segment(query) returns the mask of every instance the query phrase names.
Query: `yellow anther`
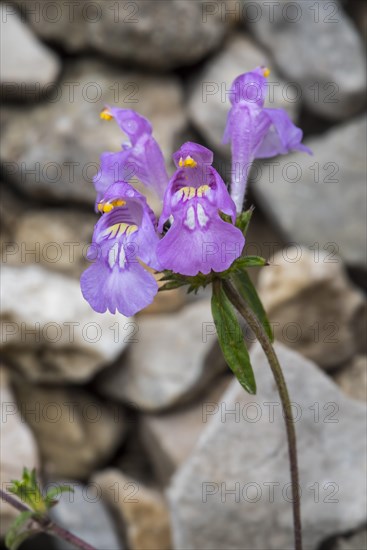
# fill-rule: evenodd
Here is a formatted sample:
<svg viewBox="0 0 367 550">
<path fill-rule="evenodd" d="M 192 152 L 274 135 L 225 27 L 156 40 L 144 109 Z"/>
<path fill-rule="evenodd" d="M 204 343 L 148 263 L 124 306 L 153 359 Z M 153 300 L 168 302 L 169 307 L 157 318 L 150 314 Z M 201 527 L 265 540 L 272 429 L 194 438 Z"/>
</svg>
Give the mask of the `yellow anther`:
<svg viewBox="0 0 367 550">
<path fill-rule="evenodd" d="M 194 168 L 197 166 L 197 162 L 189 155 L 184 159 L 181 157 L 179 161 L 179 166 L 181 167 L 185 167 Z"/>
<path fill-rule="evenodd" d="M 106 108 L 102 110 L 100 114 L 100 118 L 104 120 L 108 120 L 108 121 L 113 119 L 113 115 L 111 113 L 108 108 Z"/>
<path fill-rule="evenodd" d="M 112 211 L 114 207 L 113 204 L 109 203 L 107 203 L 103 205 L 103 213 L 108 213 Z"/>
<path fill-rule="evenodd" d="M 266 67 L 264 67 L 263 70 L 263 75 L 265 78 L 269 77 L 269 76 L 271 73 L 271 71 Z"/>
<path fill-rule="evenodd" d="M 98 204 L 98 211 L 101 213 L 108 213 L 110 212 L 116 207 L 124 206 L 127 202 L 122 199 L 115 199 L 115 200 L 105 203 L 102 202 Z"/>
<path fill-rule="evenodd" d="M 111 203 L 113 204 L 113 205 L 118 207 L 123 206 L 126 204 L 126 203 L 127 202 L 122 199 L 117 199 Z"/>
</svg>

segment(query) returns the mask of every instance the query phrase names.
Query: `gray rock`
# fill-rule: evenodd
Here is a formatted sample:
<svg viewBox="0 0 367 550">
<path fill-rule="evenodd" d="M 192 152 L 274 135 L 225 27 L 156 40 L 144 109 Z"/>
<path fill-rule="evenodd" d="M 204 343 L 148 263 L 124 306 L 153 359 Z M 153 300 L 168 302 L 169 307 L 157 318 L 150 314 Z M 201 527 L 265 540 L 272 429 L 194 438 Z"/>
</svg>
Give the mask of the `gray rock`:
<svg viewBox="0 0 367 550">
<path fill-rule="evenodd" d="M 217 407 L 221 397 L 231 380 L 230 376 L 223 376 L 216 379 L 205 394 L 196 402 L 163 414 L 145 414 L 140 421 L 142 438 L 154 466 L 156 472 L 162 484 L 166 485 L 177 468 L 185 462 L 194 448 L 201 433 L 205 428 L 211 416 L 211 412 Z"/>
<path fill-rule="evenodd" d="M 127 427 L 124 412 L 118 407 L 112 407 L 104 403 L 89 392 L 79 389 L 65 387 L 55 388 L 47 386 L 35 386 L 21 379 L 15 381 L 14 385 L 18 408 L 25 420 L 32 429 L 39 447 L 43 471 L 48 478 L 87 479 L 96 468 L 104 465 L 122 443 L 124 439 Z"/>
<path fill-rule="evenodd" d="M 93 478 L 93 482 L 101 489 L 101 494 L 113 511 L 125 530 L 129 550 L 172 550 L 172 545 L 169 512 L 165 501 L 161 493 L 154 489 L 148 488 L 141 483 L 115 469 L 108 469 L 96 474 Z"/>
<path fill-rule="evenodd" d="M 94 225 L 98 219 L 96 215 L 75 209 L 60 209 L 50 209 L 23 211 L 16 221 L 14 229 L 14 237 L 8 248 L 7 261 L 12 264 L 22 265 L 26 264 L 39 263 L 42 267 L 79 278 L 83 270 L 90 265 L 86 258 L 86 252 L 91 241 Z M 26 254 L 31 250 L 36 250 L 38 254 Z"/>
<path fill-rule="evenodd" d="M 367 260 L 363 222 L 366 218 L 367 194 L 365 180 L 366 163 L 365 154 L 366 117 L 334 128 L 322 136 L 305 141 L 314 153 L 312 157 L 302 153 L 295 153 L 260 163 L 257 180 L 252 182 L 252 189 L 264 209 L 289 241 L 303 244 L 308 246 L 317 253 L 324 250 L 329 254 L 329 262 L 335 261 L 337 255 L 341 256 L 348 266 L 366 268 Z"/>
<path fill-rule="evenodd" d="M 331 548 L 331 550 L 367 550 L 367 530 L 365 526 L 365 528 L 349 536 L 343 537 L 338 537 L 334 544 Z"/>
<path fill-rule="evenodd" d="M 210 301 L 202 300 L 187 306 L 184 310 L 174 314 L 138 317 L 138 330 L 135 334 L 136 342 L 131 345 L 125 360 L 99 377 L 98 387 L 106 396 L 132 404 L 136 407 L 148 411 L 158 411 L 194 399 L 218 373 L 226 369 L 226 365 L 216 346 L 215 330 L 211 314 Z"/>
<path fill-rule="evenodd" d="M 322 250 L 317 258 L 309 249 L 299 247 L 285 249 L 274 256 L 271 266 L 261 271 L 258 282 L 259 293 L 270 320 L 273 324 L 275 337 L 325 369 L 332 369 L 352 359 L 359 349 L 358 332 L 355 328 L 361 313 L 365 308 L 366 300 L 362 292 L 353 286 L 347 278 L 340 258 L 334 258 L 337 262 L 331 263 L 326 252 Z M 291 262 L 289 258 L 297 260 Z"/>
<path fill-rule="evenodd" d="M 0 397 L 2 412 L 0 419 L 1 439 L 2 443 L 1 447 L 0 464 L 0 481 L 2 490 L 7 490 L 12 480 L 21 479 L 24 466 L 30 469 L 34 468 L 39 469 L 39 456 L 35 438 L 32 432 L 22 418 L 14 396 L 9 384 L 9 378 L 6 370 L 2 367 L 0 370 Z M 0 508 L 1 518 L 0 537 L 4 537 L 11 524 L 20 513 L 1 499 L 0 499 Z"/>
<path fill-rule="evenodd" d="M 171 76 L 156 77 L 134 72 L 123 71 L 96 61 L 82 60 L 69 64 L 57 89 L 57 95 L 46 102 L 26 111 L 19 107 L 8 108 L 4 114 L 1 148 L 1 158 L 4 163 L 4 172 L 8 179 L 18 185 L 23 191 L 39 199 L 51 198 L 55 200 L 86 202 L 92 204 L 96 198 L 92 180 L 98 169 L 100 156 L 105 151 L 119 151 L 125 138 L 115 121 L 100 120 L 99 113 L 105 104 L 134 109 L 151 120 L 155 135 L 167 160 L 169 160 L 186 126 L 186 118 L 182 104 L 182 91 L 178 80 Z"/>
<path fill-rule="evenodd" d="M 1 4 L 0 9 L 1 49 L 0 82 L 2 94 L 4 98 L 31 99 L 38 99 L 58 77 L 61 67 L 58 57 L 54 52 L 39 42 L 27 25 L 22 22 L 14 7 L 10 4 Z"/>
<path fill-rule="evenodd" d="M 116 316 L 109 314 L 100 315 L 94 312 L 83 298 L 77 280 L 45 270 L 36 264 L 20 268 L 7 266 L 3 266 L 1 291 L 2 313 L 1 321 L 3 354 L 24 373 L 29 380 L 57 383 L 67 382 L 82 383 L 90 379 L 99 370 L 107 366 L 119 356 L 126 346 L 130 333 L 134 328 L 134 324 L 122 315 Z"/>
<path fill-rule="evenodd" d="M 255 44 L 251 38 L 245 35 L 235 34 L 228 42 L 223 50 L 207 62 L 195 78 L 190 95 L 188 107 L 190 119 L 192 123 L 204 137 L 209 145 L 223 155 L 230 156 L 230 147 L 222 145 L 222 140 L 228 113 L 231 105 L 228 96 L 231 84 L 236 77 L 245 72 L 250 71 L 260 65 L 271 66 L 271 62 L 268 53 Z M 274 108 L 283 108 L 287 110 L 294 122 L 297 118 L 300 105 L 300 101 L 288 101 L 287 97 L 293 100 L 299 93 L 292 83 L 290 85 L 283 80 L 272 70 L 268 82 L 269 82 L 266 106 Z"/>
<path fill-rule="evenodd" d="M 41 0 L 39 9 L 40 17 L 36 18 L 29 13 L 29 21 L 36 33 L 44 39 L 59 43 L 67 50 L 73 52 L 94 49 L 104 54 L 133 65 L 138 64 L 146 67 L 165 70 L 192 64 L 199 61 L 219 46 L 229 27 L 228 19 L 221 17 L 221 2 L 216 1 L 208 8 L 206 1 L 188 2 L 181 0 L 158 0 L 153 3 L 149 0 L 137 0 L 133 2 L 126 0 L 105 0 L 90 7 L 76 3 L 72 10 L 68 5 L 60 4 L 56 13 L 48 16 L 45 7 L 47 0 Z M 17 4 L 22 7 L 22 13 L 27 14 L 35 2 L 28 0 L 18 0 Z M 56 25 L 51 17 L 59 17 Z"/>
<path fill-rule="evenodd" d="M 74 489 L 74 493 L 64 493 L 58 498 L 59 502 L 51 511 L 51 517 L 57 523 L 79 537 L 99 550 L 124 550 L 120 541 L 111 517 L 101 498 L 101 489 L 94 483 L 83 485 L 79 483 L 71 482 L 66 479 L 55 483 L 50 483 L 47 487 L 52 487 L 65 484 L 70 486 Z M 54 543 L 57 550 L 74 550 L 75 547 L 63 540 L 57 538 Z"/>
<path fill-rule="evenodd" d="M 273 378 L 262 350 L 256 344 L 251 353 L 258 386 L 258 396 L 248 396 L 235 380 L 224 396 L 222 404 L 200 439 L 195 451 L 175 476 L 168 494 L 172 513 L 174 544 L 176 549 L 194 549 L 231 550 L 244 549 L 273 550 L 294 548 L 290 496 L 288 455 L 284 423 Z M 304 546 L 306 550 L 315 550 L 322 540 L 339 532 L 346 532 L 360 526 L 365 519 L 366 496 L 364 486 L 366 475 L 366 405 L 344 396 L 337 386 L 310 361 L 277 343 L 276 349 L 289 389 L 296 421 L 302 502 Z"/>
<path fill-rule="evenodd" d="M 366 62 L 363 42 L 353 24 L 337 2 L 327 4 L 305 0 L 295 2 L 288 0 L 282 2 L 261 0 L 257 14 L 251 15 L 247 22 L 247 27 L 263 45 L 272 52 L 277 66 L 283 75 L 301 85 L 304 99 L 309 109 L 318 114 L 331 119 L 342 120 L 359 112 L 365 104 Z"/>
<path fill-rule="evenodd" d="M 342 368 L 343 369 L 337 371 L 333 377 L 335 381 L 348 396 L 367 402 L 367 357 L 362 355 L 358 355 Z"/>
</svg>

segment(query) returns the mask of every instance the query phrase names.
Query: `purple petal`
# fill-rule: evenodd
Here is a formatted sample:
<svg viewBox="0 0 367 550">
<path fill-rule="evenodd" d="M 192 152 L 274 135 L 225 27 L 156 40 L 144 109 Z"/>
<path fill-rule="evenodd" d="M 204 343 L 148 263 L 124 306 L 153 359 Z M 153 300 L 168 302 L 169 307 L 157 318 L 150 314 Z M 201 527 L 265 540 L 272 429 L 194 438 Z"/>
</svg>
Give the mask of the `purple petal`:
<svg viewBox="0 0 367 550">
<path fill-rule="evenodd" d="M 109 110 L 124 133 L 128 136 L 130 141 L 133 146 L 135 146 L 138 140 L 143 136 L 148 135 L 152 135 L 152 127 L 150 122 L 146 118 L 134 111 L 129 109 L 114 108 L 108 107 Z"/>
<path fill-rule="evenodd" d="M 112 270 L 103 258 L 97 261 L 84 272 L 81 277 L 81 288 L 83 296 L 95 311 L 103 313 L 107 310 L 114 314 L 117 311 L 126 316 L 129 317 L 151 304 L 158 290 L 158 286 L 153 276 L 149 273 L 137 262 L 129 264 L 125 269 L 121 270 L 115 265 Z"/>
<path fill-rule="evenodd" d="M 141 139 L 141 143 L 133 149 L 129 160 L 131 163 L 136 176 L 145 186 L 153 188 L 159 197 L 162 199 L 169 180 L 162 151 L 155 139 L 151 136 L 146 137 Z"/>
<path fill-rule="evenodd" d="M 157 246 L 157 256 L 163 268 L 185 275 L 193 276 L 200 272 L 206 274 L 212 270 L 218 272 L 228 269 L 235 259 L 240 256 L 244 245 L 244 238 L 241 231 L 229 223 L 223 221 L 219 216 L 216 209 L 206 201 L 193 200 L 181 212 L 181 216 L 176 216 L 172 226 Z"/>
<path fill-rule="evenodd" d="M 122 182 L 131 179 L 134 175 L 134 164 L 129 159 L 132 149 L 128 148 L 119 152 L 115 153 L 106 152 L 101 155 L 101 161 L 100 168 L 94 179 L 94 183 L 97 194 L 96 205 L 102 199 L 105 192 L 110 185 L 117 182 Z"/>
<path fill-rule="evenodd" d="M 267 158 L 275 156 L 279 154 L 286 154 L 293 150 L 297 150 L 312 154 L 310 149 L 301 143 L 303 136 L 302 130 L 293 124 L 287 112 L 281 109 L 272 109 L 263 109 L 263 116 L 267 118 L 269 122 L 269 128 L 265 136 L 256 149 L 255 158 Z"/>
<path fill-rule="evenodd" d="M 256 122 L 258 111 L 249 106 L 241 104 L 232 108 L 229 114 L 224 138 L 231 141 L 232 162 L 231 183 L 231 196 L 236 206 L 237 212 L 241 212 L 243 205 L 248 177 L 252 163 L 254 159 L 254 141 L 256 144 L 261 137 L 262 127 L 257 127 Z"/>
<path fill-rule="evenodd" d="M 121 173 L 126 176 L 121 179 L 130 180 L 134 175 L 145 185 L 154 189 L 158 196 L 162 199 L 169 179 L 166 169 L 163 154 L 157 142 L 152 135 L 152 127 L 149 121 L 144 117 L 132 110 L 114 108 L 108 107 L 109 110 L 122 130 L 130 138 L 131 146 L 125 144 L 123 153 L 128 152 L 120 158 L 128 164 L 127 168 L 130 173 L 128 177 L 121 168 Z"/>
<path fill-rule="evenodd" d="M 180 168 L 180 158 L 184 159 L 188 156 L 192 157 L 198 164 L 203 165 L 211 165 L 213 162 L 213 152 L 209 149 L 199 144 L 192 142 L 185 142 L 180 148 L 180 149 L 173 154 L 173 159 L 175 163 L 176 167 Z"/>
<path fill-rule="evenodd" d="M 262 107 L 265 101 L 267 85 L 267 80 L 263 75 L 264 69 L 259 67 L 253 71 L 245 73 L 237 77 L 232 84 L 230 94 L 230 100 L 233 105 L 242 103 L 253 104 Z"/>
</svg>

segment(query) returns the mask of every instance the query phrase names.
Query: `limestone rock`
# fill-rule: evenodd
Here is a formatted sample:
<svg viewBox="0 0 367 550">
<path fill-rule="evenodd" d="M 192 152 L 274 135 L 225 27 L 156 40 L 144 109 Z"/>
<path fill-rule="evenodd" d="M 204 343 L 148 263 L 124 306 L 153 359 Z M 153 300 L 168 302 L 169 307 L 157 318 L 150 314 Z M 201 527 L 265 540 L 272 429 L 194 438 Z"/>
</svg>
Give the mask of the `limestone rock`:
<svg viewBox="0 0 367 550">
<path fill-rule="evenodd" d="M 38 451 L 35 439 L 31 431 L 22 418 L 13 393 L 10 388 L 7 372 L 4 368 L 0 368 L 0 399 L 2 408 L 1 421 L 1 437 L 2 443 L 1 447 L 0 474 L 1 486 L 3 490 L 6 490 L 12 480 L 22 478 L 22 473 L 25 466 L 30 469 L 34 468 L 39 469 L 39 462 Z M 18 516 L 18 512 L 12 507 L 0 499 L 1 524 L 0 537 L 4 536 L 14 519 Z"/>
<path fill-rule="evenodd" d="M 43 470 L 48 478 L 59 478 L 86 479 L 98 467 L 104 464 L 121 444 L 124 438 L 126 430 L 125 416 L 120 408 L 110 406 L 97 399 L 94 395 L 84 390 L 64 387 L 56 388 L 45 386 L 35 386 L 18 379 L 15 385 L 17 404 L 22 416 L 32 429 L 39 447 Z"/>
<path fill-rule="evenodd" d="M 325 5 L 321 2 L 316 3 L 311 0 L 304 0 L 296 2 L 289 0 L 283 2 L 260 0 L 258 14 L 247 20 L 247 27 L 264 46 L 272 52 L 277 67 L 288 79 L 301 85 L 304 99 L 309 109 L 318 114 L 334 120 L 341 120 L 357 113 L 362 109 L 365 103 L 366 61 L 363 42 L 352 22 L 343 10 L 339 1 Z"/>
<path fill-rule="evenodd" d="M 94 49 L 103 54 L 132 65 L 140 64 L 150 69 L 167 70 L 196 63 L 219 46 L 229 27 L 229 20 L 221 16 L 221 8 L 225 3 L 215 1 L 209 7 L 204 0 L 189 3 L 184 0 L 157 0 L 153 3 L 149 0 L 136 0 L 132 2 L 125 0 L 105 0 L 101 3 L 95 3 L 90 6 L 76 3 L 72 7 L 60 4 L 52 17 L 58 17 L 57 25 L 47 15 L 47 0 L 39 2 L 18 0 L 18 5 L 22 6 L 23 11 L 27 16 L 35 3 L 39 5 L 38 11 L 40 15 L 37 19 L 29 13 L 29 21 L 35 31 L 43 38 L 60 44 L 69 51 L 73 52 Z"/>
<path fill-rule="evenodd" d="M 251 38 L 245 35 L 235 34 L 228 42 L 223 50 L 207 62 L 195 79 L 190 96 L 188 108 L 191 121 L 212 148 L 226 156 L 230 154 L 230 147 L 222 145 L 222 140 L 228 113 L 231 106 L 228 95 L 233 80 L 242 73 L 250 71 L 260 65 L 271 66 L 271 62 L 268 53 L 255 44 Z M 294 121 L 297 119 L 300 103 L 297 99 L 298 94 L 297 90 L 292 83 L 288 83 L 283 80 L 272 70 L 268 80 L 267 107 L 286 109 Z"/>
<path fill-rule="evenodd" d="M 102 316 L 94 312 L 83 298 L 77 280 L 47 271 L 37 265 L 20 268 L 7 266 L 3 266 L 1 291 L 2 311 L 2 340 L 3 352 L 24 374 L 28 379 L 52 383 L 68 382 L 81 383 L 87 381 L 99 370 L 113 362 L 122 352 L 126 346 L 129 334 L 134 327 L 134 323 L 121 315 L 117 317 L 107 313 Z"/>
<path fill-rule="evenodd" d="M 364 528 L 349 536 L 338 537 L 333 546 L 332 545 L 332 550 L 365 550 L 367 547 L 367 529 Z"/>
<path fill-rule="evenodd" d="M 126 138 L 115 121 L 100 120 L 99 113 L 105 104 L 136 110 L 152 122 L 154 134 L 162 149 L 167 161 L 171 161 L 171 156 L 180 139 L 180 135 L 186 129 L 186 117 L 183 109 L 181 84 L 174 76 L 152 76 L 130 71 L 116 69 L 101 62 L 82 59 L 67 65 L 64 76 L 53 97 L 46 102 L 27 110 L 27 116 L 21 107 L 9 107 L 4 116 L 1 146 L 1 159 L 4 163 L 5 176 L 20 187 L 22 191 L 36 198 L 94 203 L 95 195 L 92 178 L 98 171 L 100 155 L 105 151 L 119 151 Z"/>
<path fill-rule="evenodd" d="M 188 458 L 211 417 L 220 405 L 220 398 L 232 379 L 228 376 L 222 376 L 213 381 L 208 391 L 203 395 L 199 401 L 165 413 L 144 415 L 140 422 L 142 434 L 142 439 L 150 456 L 162 484 L 166 485 L 177 468 L 183 464 Z"/>
<path fill-rule="evenodd" d="M 257 344 L 252 350 L 251 357 L 257 379 L 258 391 L 257 396 L 248 396 L 235 380 L 223 397 L 221 409 L 213 417 L 188 460 L 176 474 L 168 494 L 171 508 L 174 545 L 177 549 L 235 550 L 239 548 L 253 550 L 294 549 L 290 492 L 288 454 L 283 416 L 272 375 L 262 350 Z M 357 528 L 365 521 L 366 494 L 365 490 L 366 468 L 366 406 L 343 395 L 339 388 L 310 361 L 277 343 L 276 349 L 289 389 L 296 421 L 302 502 L 304 546 L 308 550 L 316 550 L 320 542 L 336 533 L 347 532 Z"/>
<path fill-rule="evenodd" d="M 22 21 L 14 8 L 10 3 L 0 5 L 1 48 L 0 80 L 2 95 L 6 98 L 27 100 L 37 99 L 55 82 L 61 69 L 61 65 L 57 55 L 39 41 L 26 24 Z"/>
<path fill-rule="evenodd" d="M 367 401 L 367 357 L 362 355 L 358 355 L 342 368 L 336 372 L 333 378 L 343 391 L 349 396 L 363 401 Z"/>
<path fill-rule="evenodd" d="M 259 293 L 270 320 L 273 324 L 276 338 L 313 360 L 323 368 L 333 368 L 351 359 L 359 347 L 354 328 L 355 319 L 364 307 L 365 300 L 363 294 L 351 285 L 345 274 L 340 258 L 334 258 L 337 262 L 329 262 L 329 256 L 325 251 L 316 256 L 306 248 L 295 247 L 285 249 L 274 256 L 273 264 L 260 272 L 258 284 Z"/>
<path fill-rule="evenodd" d="M 7 257 L 10 262 L 15 262 L 22 265 L 36 263 L 50 270 L 64 273 L 79 278 L 81 274 L 90 264 L 86 259 L 86 255 L 92 236 L 94 226 L 98 218 L 92 213 L 70 209 L 58 209 L 33 210 L 24 212 L 18 220 L 15 230 L 14 240 L 12 244 L 17 249 L 11 250 Z M 35 255 L 29 252 L 35 250 Z"/>
<path fill-rule="evenodd" d="M 189 305 L 179 313 L 139 317 L 137 321 L 137 329 L 133 336 L 136 341 L 130 345 L 129 352 L 122 362 L 105 372 L 98 380 L 98 389 L 109 397 L 126 402 L 146 411 L 159 411 L 195 398 L 219 372 L 227 369 L 226 365 L 216 345 L 215 329 L 211 314 L 210 301 L 204 299 Z"/>
<path fill-rule="evenodd" d="M 132 550 L 172 550 L 172 545 L 170 527 L 170 522 L 167 505 L 159 492 L 144 486 L 139 482 L 126 476 L 118 470 L 110 469 L 95 474 L 93 480 L 101 489 L 103 497 L 122 523 L 125 529 L 128 547 Z"/>
<path fill-rule="evenodd" d="M 82 539 L 100 550 L 123 550 L 123 548 L 110 515 L 101 499 L 101 491 L 98 485 L 90 484 L 84 485 L 66 480 L 56 482 L 61 485 L 65 483 L 74 489 L 74 493 L 64 493 L 58 498 L 59 502 L 52 510 L 51 516 L 54 521 Z M 60 539 L 55 539 L 56 550 L 74 550 L 75 547 Z M 49 486 L 54 487 L 53 482 Z"/>
<path fill-rule="evenodd" d="M 366 163 L 365 152 L 366 117 L 333 128 L 325 134 L 305 141 L 314 153 L 312 157 L 303 153 L 296 153 L 259 163 L 258 177 L 252 182 L 252 189 L 262 207 L 289 241 L 300 243 L 321 251 L 326 250 L 330 255 L 328 260 L 333 260 L 338 253 L 349 266 L 366 269 L 367 261 L 364 232 L 361 227 L 361 221 L 366 219 L 367 192 L 365 182 Z"/>
</svg>

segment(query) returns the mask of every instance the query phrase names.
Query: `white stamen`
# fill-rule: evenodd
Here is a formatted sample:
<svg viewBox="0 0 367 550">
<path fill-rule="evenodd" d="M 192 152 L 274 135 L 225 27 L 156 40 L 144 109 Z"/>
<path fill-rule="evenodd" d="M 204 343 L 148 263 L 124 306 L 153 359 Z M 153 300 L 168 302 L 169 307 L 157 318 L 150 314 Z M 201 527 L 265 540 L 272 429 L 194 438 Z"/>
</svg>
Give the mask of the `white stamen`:
<svg viewBox="0 0 367 550">
<path fill-rule="evenodd" d="M 209 217 L 206 214 L 201 204 L 199 202 L 197 205 L 197 216 L 200 227 L 204 227 L 206 226 L 208 221 L 209 221 Z"/>
<path fill-rule="evenodd" d="M 190 230 L 193 230 L 195 227 L 195 212 L 193 207 L 191 206 L 190 206 L 187 211 L 186 219 L 184 223 Z"/>
<path fill-rule="evenodd" d="M 110 249 L 108 255 L 108 263 L 111 269 L 113 269 L 114 265 L 116 264 L 118 251 L 118 243 L 116 242 Z"/>
</svg>

